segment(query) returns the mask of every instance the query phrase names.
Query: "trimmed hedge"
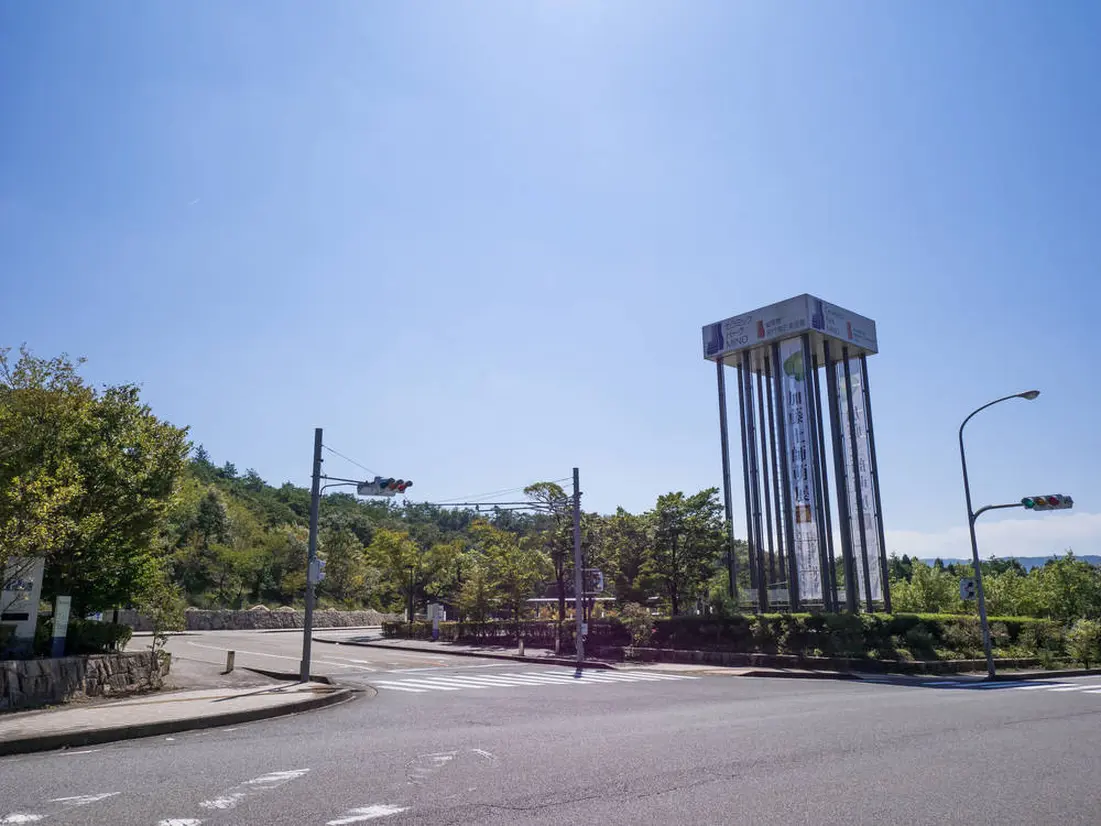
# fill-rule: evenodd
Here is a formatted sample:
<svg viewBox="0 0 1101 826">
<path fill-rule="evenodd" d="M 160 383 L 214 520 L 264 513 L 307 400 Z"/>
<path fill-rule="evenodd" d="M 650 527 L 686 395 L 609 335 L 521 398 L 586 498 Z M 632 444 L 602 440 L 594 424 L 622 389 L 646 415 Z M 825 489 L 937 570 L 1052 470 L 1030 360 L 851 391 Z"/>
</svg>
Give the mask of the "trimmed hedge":
<svg viewBox="0 0 1101 826">
<path fill-rule="evenodd" d="M 129 626 L 105 622 L 75 618 L 71 618 L 67 627 L 65 652 L 67 656 L 75 656 L 106 653 L 122 650 L 132 637 L 133 631 Z M 41 618 L 37 624 L 34 645 L 34 653 L 41 657 L 50 656 L 53 618 Z"/>
<path fill-rule="evenodd" d="M 649 647 L 658 648 L 894 660 L 974 659 L 983 657 L 981 630 L 976 616 L 931 614 L 819 614 L 776 614 L 717 616 L 682 616 L 654 620 Z M 1003 657 L 1065 657 L 1065 632 L 1061 625 L 1050 620 L 1016 617 L 994 617 L 990 619 L 994 649 Z M 476 644 L 516 645 L 517 623 L 495 621 L 483 623 L 442 622 L 440 626 L 440 640 Z M 589 622 L 588 646 L 619 647 L 631 645 L 631 633 L 617 618 Z M 533 647 L 554 647 L 556 621 L 522 621 L 519 625 L 526 644 Z M 431 640 L 431 622 L 407 623 L 383 623 L 384 636 Z M 574 625 L 563 624 L 563 643 L 572 648 Z"/>
<path fill-rule="evenodd" d="M 557 634 L 557 621 L 525 620 L 518 623 L 510 621 L 491 621 L 483 623 L 465 622 L 439 622 L 439 639 L 443 641 L 487 645 L 517 645 L 519 629 L 527 646 L 553 648 Z M 589 626 L 588 644 L 611 646 L 626 646 L 631 644 L 631 634 L 618 620 L 590 620 Z M 432 636 L 432 622 L 418 621 L 411 626 L 408 622 L 383 622 L 382 627 L 384 637 L 430 640 Z M 562 645 L 572 648 L 575 626 L 573 622 L 562 623 Z"/>
</svg>

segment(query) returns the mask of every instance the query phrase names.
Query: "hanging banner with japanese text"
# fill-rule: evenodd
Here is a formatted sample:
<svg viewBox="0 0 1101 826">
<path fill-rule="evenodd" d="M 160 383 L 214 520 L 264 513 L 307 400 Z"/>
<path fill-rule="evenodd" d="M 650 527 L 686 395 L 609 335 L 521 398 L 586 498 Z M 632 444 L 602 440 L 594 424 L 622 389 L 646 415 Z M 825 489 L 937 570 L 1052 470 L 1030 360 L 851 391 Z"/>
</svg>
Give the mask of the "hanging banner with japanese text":
<svg viewBox="0 0 1101 826">
<path fill-rule="evenodd" d="M 802 339 L 790 338 L 780 343 L 781 380 L 784 406 L 784 424 L 788 453 L 788 477 L 786 485 L 789 500 L 787 514 L 794 527 L 794 552 L 800 600 L 817 600 L 823 598 L 822 580 L 819 559 L 818 507 L 815 498 L 813 479 L 811 428 L 814 420 L 811 414 L 807 384 L 809 378 L 804 359 Z"/>
<path fill-rule="evenodd" d="M 836 366 L 842 421 L 841 436 L 843 447 L 845 485 L 849 506 L 849 523 L 854 555 L 859 600 L 866 600 L 865 569 L 866 563 L 872 601 L 883 599 L 880 563 L 880 552 L 871 463 L 871 451 L 867 429 L 867 419 L 861 375 L 861 365 L 858 359 L 849 359 L 851 389 L 846 382 L 844 361 L 838 362 Z M 848 410 L 850 388 L 852 395 L 853 417 L 855 425 L 855 435 L 850 425 Z M 853 468 L 853 447 L 854 439 L 856 449 L 857 475 Z M 863 535 L 861 531 L 861 508 L 863 516 Z"/>
</svg>

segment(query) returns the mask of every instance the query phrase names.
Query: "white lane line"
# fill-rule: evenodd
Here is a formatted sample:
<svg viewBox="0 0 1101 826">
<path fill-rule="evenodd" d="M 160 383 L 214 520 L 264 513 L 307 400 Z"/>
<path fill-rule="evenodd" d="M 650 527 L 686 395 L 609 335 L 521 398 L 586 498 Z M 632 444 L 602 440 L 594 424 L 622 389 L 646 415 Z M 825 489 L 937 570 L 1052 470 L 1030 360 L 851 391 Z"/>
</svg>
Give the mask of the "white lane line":
<svg viewBox="0 0 1101 826">
<path fill-rule="evenodd" d="M 1097 689 L 1095 690 L 1088 690 L 1082 693 L 1095 694 L 1101 694 L 1101 689 Z"/>
<path fill-rule="evenodd" d="M 1012 690 L 1022 690 L 1026 691 L 1052 689 L 1059 687 L 1070 686 L 1074 684 L 1066 683 L 1044 683 L 1042 684 L 1036 684 L 1017 686 Z"/>
<path fill-rule="evenodd" d="M 44 819 L 44 815 L 28 813 L 12 813 L 0 818 L 0 825 L 9 826 L 15 824 L 25 824 L 34 823 Z"/>
<path fill-rule="evenodd" d="M 470 750 L 476 754 L 488 760 L 496 760 L 496 756 L 492 753 L 483 749 L 478 748 L 474 748 Z"/>
<path fill-rule="evenodd" d="M 159 821 L 157 826 L 201 826 L 202 821 L 197 819 L 183 818 L 181 819 L 168 819 Z"/>
<path fill-rule="evenodd" d="M 1085 691 L 1086 690 L 1101 689 L 1101 685 L 1093 684 L 1086 685 L 1076 685 L 1052 688 L 1051 691 L 1056 692 Z"/>
<path fill-rule="evenodd" d="M 400 683 L 389 683 L 381 681 L 377 681 L 373 684 L 387 690 L 393 690 L 414 693 L 425 693 L 427 689 L 402 686 Z"/>
<path fill-rule="evenodd" d="M 74 751 L 66 751 L 60 752 L 60 756 L 72 756 L 88 754 L 94 753 L 104 750 L 101 748 L 96 748 L 94 749 L 89 749 Z"/>
<path fill-rule="evenodd" d="M 345 826 L 370 820 L 394 815 L 408 810 L 409 807 L 405 807 L 385 804 L 377 804 L 369 806 L 350 809 L 343 817 L 328 821 L 326 826 Z"/>
</svg>

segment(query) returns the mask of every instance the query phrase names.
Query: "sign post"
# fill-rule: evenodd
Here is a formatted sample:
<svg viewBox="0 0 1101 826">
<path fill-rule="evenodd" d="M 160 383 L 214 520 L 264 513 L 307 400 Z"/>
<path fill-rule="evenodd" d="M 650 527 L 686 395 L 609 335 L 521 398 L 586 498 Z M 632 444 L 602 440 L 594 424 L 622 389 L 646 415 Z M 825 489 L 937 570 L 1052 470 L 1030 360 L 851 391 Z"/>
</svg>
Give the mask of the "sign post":
<svg viewBox="0 0 1101 826">
<path fill-rule="evenodd" d="M 65 645 L 71 605 L 71 596 L 58 596 L 55 601 L 53 621 L 53 628 L 51 646 L 51 657 L 57 658 L 65 656 Z"/>
</svg>

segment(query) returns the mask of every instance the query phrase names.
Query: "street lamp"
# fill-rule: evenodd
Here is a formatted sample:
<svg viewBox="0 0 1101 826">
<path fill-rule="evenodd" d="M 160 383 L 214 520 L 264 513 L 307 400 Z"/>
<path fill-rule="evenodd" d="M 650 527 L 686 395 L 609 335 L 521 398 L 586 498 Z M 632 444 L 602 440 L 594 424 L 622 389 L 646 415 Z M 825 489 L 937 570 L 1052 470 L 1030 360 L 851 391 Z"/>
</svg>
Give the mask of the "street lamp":
<svg viewBox="0 0 1101 826">
<path fill-rule="evenodd" d="M 973 510 L 967 468 L 963 434 L 966 424 L 978 413 L 996 404 L 1017 398 L 1032 401 L 1041 394 L 1037 389 L 1009 395 L 990 402 L 976 409 L 964 419 L 959 429 L 959 439 L 962 470 L 972 551 L 972 558 L 978 605 L 988 677 L 994 679 L 995 669 L 989 625 L 986 611 L 984 591 L 975 527 L 977 516 Z"/>
</svg>

